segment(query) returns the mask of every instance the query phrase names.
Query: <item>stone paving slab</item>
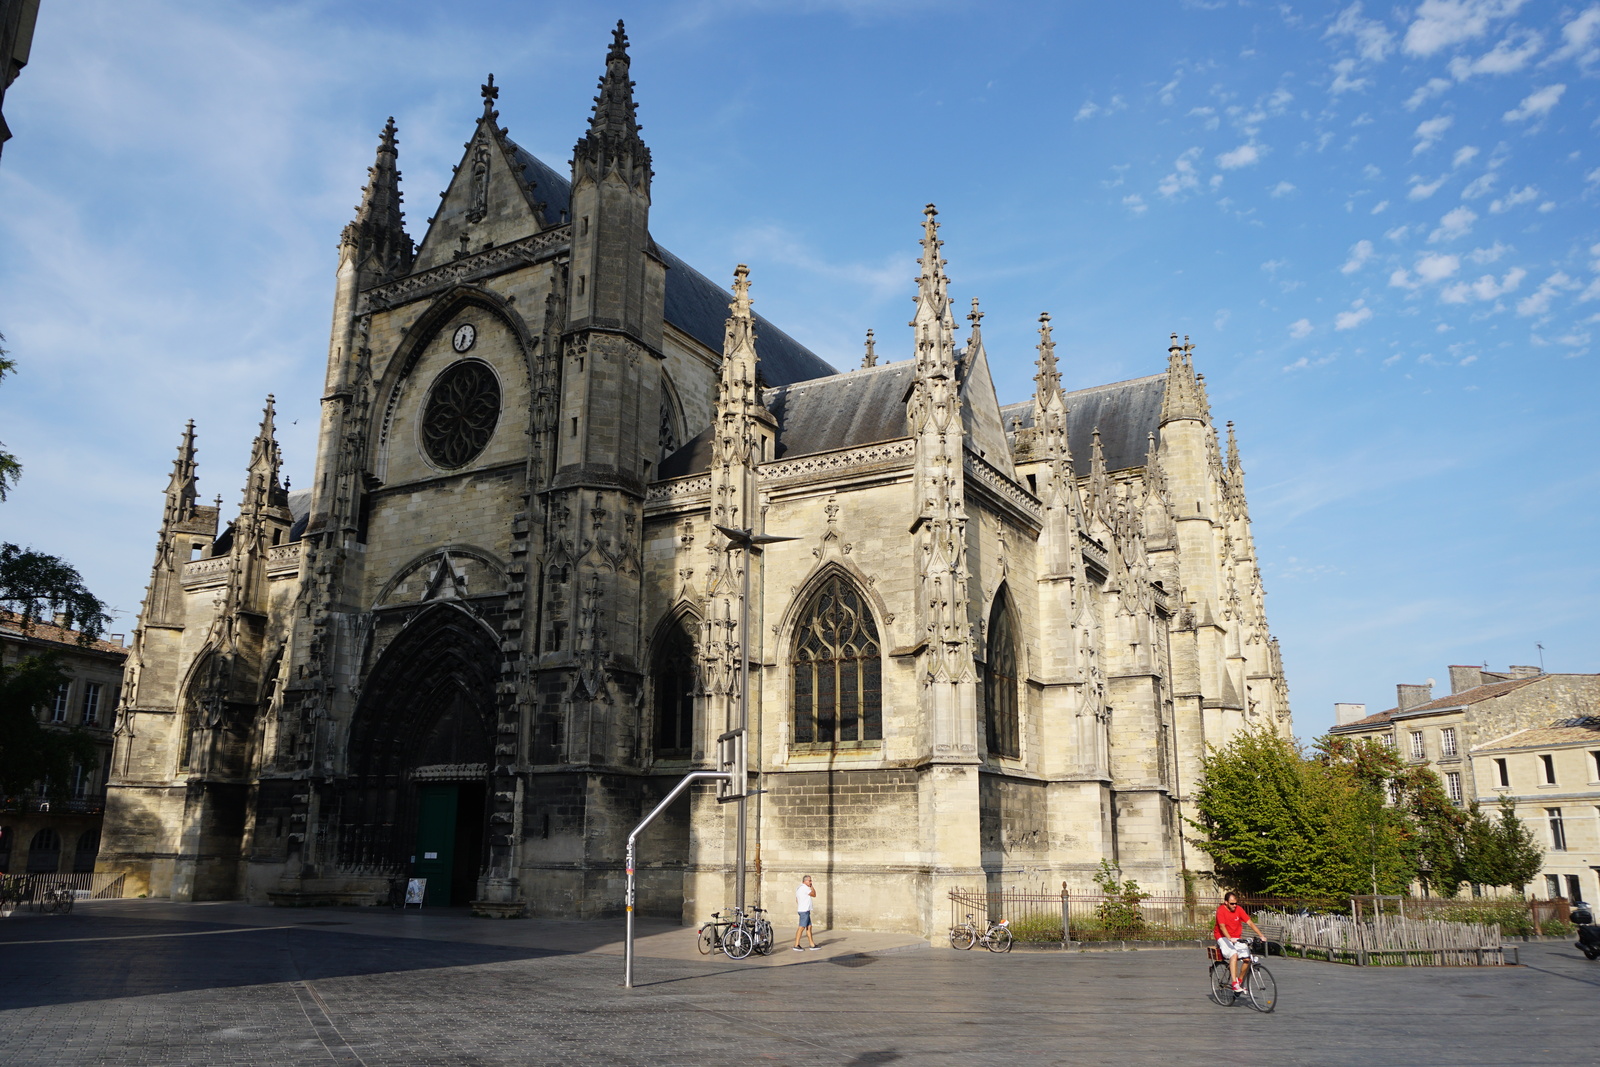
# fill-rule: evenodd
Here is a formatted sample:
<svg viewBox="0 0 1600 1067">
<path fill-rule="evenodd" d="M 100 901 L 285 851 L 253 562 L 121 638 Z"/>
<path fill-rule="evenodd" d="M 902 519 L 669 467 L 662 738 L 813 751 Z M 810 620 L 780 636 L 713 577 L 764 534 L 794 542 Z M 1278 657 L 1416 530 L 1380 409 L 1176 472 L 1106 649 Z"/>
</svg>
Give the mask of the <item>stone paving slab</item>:
<svg viewBox="0 0 1600 1067">
<path fill-rule="evenodd" d="M 287 910 L 126 902 L 53 916 L 0 920 L 0 1062 L 9 1067 L 72 1065 L 314 1065 L 775 1064 L 812 1065 L 923 1064 L 1244 1065 L 1564 1065 L 1594 1062 L 1592 1020 L 1600 970 L 1562 942 L 1527 945 L 1522 967 L 1491 969 L 1370 969 L 1274 958 L 1281 1008 L 1271 1016 L 1206 1000 L 1204 951 L 990 954 L 900 944 L 871 952 L 791 953 L 792 963 L 751 966 L 716 957 L 642 956 L 636 990 L 621 990 L 613 924 L 543 924 L 436 916 L 408 926 L 397 917 L 338 909 Z"/>
</svg>

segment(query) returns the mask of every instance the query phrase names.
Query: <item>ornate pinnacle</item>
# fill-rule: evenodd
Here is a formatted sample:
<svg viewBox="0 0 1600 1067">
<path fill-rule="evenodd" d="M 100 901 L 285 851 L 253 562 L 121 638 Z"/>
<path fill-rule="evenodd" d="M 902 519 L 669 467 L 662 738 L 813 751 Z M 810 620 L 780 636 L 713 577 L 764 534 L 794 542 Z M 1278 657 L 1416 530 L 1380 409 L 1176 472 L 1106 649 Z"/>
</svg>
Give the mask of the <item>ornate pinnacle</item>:
<svg viewBox="0 0 1600 1067">
<path fill-rule="evenodd" d="M 733 285 L 735 300 L 729 307 L 735 318 L 747 319 L 751 318 L 751 308 L 752 302 L 749 296 L 749 268 L 744 264 L 738 264 L 734 272 L 735 278 Z"/>
<path fill-rule="evenodd" d="M 397 128 L 391 115 L 382 131 L 374 165 L 369 170 L 369 178 L 355 219 L 343 231 L 341 243 L 353 248 L 355 264 L 374 281 L 388 279 L 409 271 L 414 254 L 414 243 L 405 231 L 397 161 Z"/>
<path fill-rule="evenodd" d="M 870 368 L 877 365 L 877 360 L 875 349 L 874 331 L 869 328 L 866 332 L 865 349 L 865 353 L 862 364 L 862 368 Z"/>
<path fill-rule="evenodd" d="M 1205 419 L 1203 395 L 1195 375 L 1192 362 L 1192 346 L 1187 344 L 1180 346 L 1175 332 L 1171 337 L 1168 351 L 1169 357 L 1162 405 L 1161 424 L 1186 419 L 1200 421 Z"/>
<path fill-rule="evenodd" d="M 1231 475 L 1242 475 L 1242 467 L 1234 429 L 1234 424 L 1231 420 L 1226 423 L 1227 433 L 1227 468 Z"/>
<path fill-rule="evenodd" d="M 636 182 L 647 182 L 651 174 L 649 151 L 640 138 L 633 93 L 634 83 L 629 79 L 630 59 L 627 50 L 628 42 L 623 22 L 619 19 L 606 58 L 606 69 L 599 83 L 588 133 L 575 147 L 574 177 L 581 167 L 589 167 L 597 178 L 613 165 L 622 167 L 624 176 Z"/>
<path fill-rule="evenodd" d="M 1040 318 L 1037 370 L 1035 378 L 1037 400 L 1042 402 L 1052 395 L 1060 392 L 1060 379 L 1050 323 L 1051 319 L 1049 313 L 1041 313 Z"/>
<path fill-rule="evenodd" d="M 499 89 L 494 82 L 494 76 L 491 71 L 487 77 L 487 82 L 480 87 L 482 97 L 484 101 L 485 110 L 489 110 L 497 99 L 499 94 Z"/>
</svg>

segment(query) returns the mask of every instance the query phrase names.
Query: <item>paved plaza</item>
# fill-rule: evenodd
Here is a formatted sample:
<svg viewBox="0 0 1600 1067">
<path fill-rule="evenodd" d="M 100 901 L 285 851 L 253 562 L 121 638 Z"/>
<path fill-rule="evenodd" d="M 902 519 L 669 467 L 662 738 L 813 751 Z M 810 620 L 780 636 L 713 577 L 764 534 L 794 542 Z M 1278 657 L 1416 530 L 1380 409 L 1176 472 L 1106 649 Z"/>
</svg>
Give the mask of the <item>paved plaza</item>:
<svg viewBox="0 0 1600 1067">
<path fill-rule="evenodd" d="M 691 931 L 643 922 L 635 990 L 622 989 L 621 924 L 481 920 L 457 912 L 403 913 L 377 909 L 287 909 L 117 900 L 86 903 L 64 918 L 21 912 L 0 923 L 0 1063 L 7 1065 L 209 1065 L 790 1064 L 1067 1064 L 1078 1065 L 1331 1064 L 1481 1065 L 1594 1063 L 1593 1029 L 1600 970 L 1565 943 L 1523 945 L 1521 968 L 1372 970 L 1275 958 L 1281 1007 L 1271 1016 L 1206 1000 L 1203 951 L 961 953 L 893 935 L 832 931 L 818 935 L 822 950 L 740 963 L 696 954 Z"/>
</svg>

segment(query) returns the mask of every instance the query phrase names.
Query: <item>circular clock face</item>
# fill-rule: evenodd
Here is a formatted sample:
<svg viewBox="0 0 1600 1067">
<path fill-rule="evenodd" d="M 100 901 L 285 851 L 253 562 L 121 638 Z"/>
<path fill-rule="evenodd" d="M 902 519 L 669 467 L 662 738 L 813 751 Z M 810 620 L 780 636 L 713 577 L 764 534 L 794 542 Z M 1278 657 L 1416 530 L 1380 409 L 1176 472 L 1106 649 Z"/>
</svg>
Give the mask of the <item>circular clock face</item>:
<svg viewBox="0 0 1600 1067">
<path fill-rule="evenodd" d="M 461 324 L 454 332 L 452 342 L 455 352 L 463 353 L 472 348 L 476 339 L 476 331 L 474 326 L 470 324 Z"/>
</svg>

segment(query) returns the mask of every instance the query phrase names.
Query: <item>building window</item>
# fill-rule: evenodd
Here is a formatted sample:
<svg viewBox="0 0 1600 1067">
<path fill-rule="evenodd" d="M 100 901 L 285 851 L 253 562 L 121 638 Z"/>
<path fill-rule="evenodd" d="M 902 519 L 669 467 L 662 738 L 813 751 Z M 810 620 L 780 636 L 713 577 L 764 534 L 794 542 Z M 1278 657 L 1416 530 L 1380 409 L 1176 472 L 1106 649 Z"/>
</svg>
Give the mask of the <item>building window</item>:
<svg viewBox="0 0 1600 1067">
<path fill-rule="evenodd" d="M 1600 780 L 1600 750 L 1595 751 L 1591 751 L 1590 754 L 1594 764 L 1593 779 Z"/>
<path fill-rule="evenodd" d="M 1457 755 L 1457 737 L 1455 728 L 1443 728 L 1441 732 L 1441 752 L 1443 757 L 1453 757 Z"/>
<path fill-rule="evenodd" d="M 26 869 L 28 874 L 52 874 L 58 872 L 62 844 L 59 835 L 54 829 L 46 828 L 38 831 L 33 837 L 30 844 Z"/>
<path fill-rule="evenodd" d="M 1381 740 L 1384 746 L 1390 750 L 1394 750 L 1396 746 L 1396 742 L 1393 734 L 1386 734 L 1382 736 Z"/>
<path fill-rule="evenodd" d="M 879 643 L 875 624 L 859 592 L 840 575 L 828 577 L 801 615 L 792 656 L 794 713 L 794 741 L 798 744 L 874 741 L 882 740 L 881 667 Z"/>
<path fill-rule="evenodd" d="M 1542 754 L 1540 757 L 1543 775 L 1543 783 L 1547 785 L 1557 785 L 1553 756 L 1549 754 Z"/>
<path fill-rule="evenodd" d="M 1496 758 L 1494 761 L 1497 785 L 1502 788 L 1509 788 L 1510 785 L 1507 760 L 1504 758 Z"/>
<path fill-rule="evenodd" d="M 1567 898 L 1571 901 L 1577 902 L 1583 900 L 1579 875 L 1573 874 L 1569 874 L 1565 876 L 1567 884 Z"/>
<path fill-rule="evenodd" d="M 1425 752 L 1423 736 L 1420 731 L 1410 733 L 1410 743 L 1411 757 L 1418 760 L 1425 758 Z"/>
<path fill-rule="evenodd" d="M 86 683 L 82 706 L 82 715 L 81 720 L 84 725 L 98 725 L 102 688 L 101 683 Z"/>
<path fill-rule="evenodd" d="M 83 833 L 78 837 L 75 847 L 73 869 L 75 873 L 93 873 L 98 851 L 100 834 L 98 830 L 91 830 Z"/>
<path fill-rule="evenodd" d="M 1566 851 L 1567 844 L 1561 808 L 1546 808 L 1546 814 L 1548 819 L 1552 851 Z"/>
<path fill-rule="evenodd" d="M 1461 803 L 1463 799 L 1461 776 L 1460 772 L 1448 772 L 1444 775 L 1447 794 L 1453 802 Z"/>
<path fill-rule="evenodd" d="M 1020 756 L 1020 727 L 1018 705 L 1018 670 L 1013 624 L 1004 588 L 996 595 L 991 615 L 983 676 L 984 689 L 986 740 L 989 753 L 994 756 L 1016 758 Z"/>
<path fill-rule="evenodd" d="M 698 675 L 693 641 L 681 624 L 674 624 L 656 651 L 652 673 L 654 696 L 654 751 L 657 758 L 689 758 L 693 744 L 694 709 Z"/>
<path fill-rule="evenodd" d="M 53 695 L 51 703 L 51 723 L 66 723 L 70 699 L 70 683 L 61 683 Z"/>
<path fill-rule="evenodd" d="M 1547 891 L 1547 899 L 1555 899 L 1561 895 L 1561 889 L 1560 876 L 1553 874 L 1545 875 Z"/>
</svg>

